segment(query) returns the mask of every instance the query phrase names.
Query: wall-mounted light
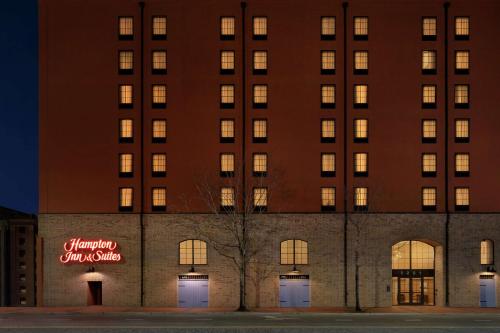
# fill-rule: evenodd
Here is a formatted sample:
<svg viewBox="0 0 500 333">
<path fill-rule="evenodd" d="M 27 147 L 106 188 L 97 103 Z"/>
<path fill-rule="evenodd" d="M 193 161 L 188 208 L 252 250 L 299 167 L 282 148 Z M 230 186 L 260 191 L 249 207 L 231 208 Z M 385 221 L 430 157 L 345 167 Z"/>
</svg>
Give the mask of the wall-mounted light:
<svg viewBox="0 0 500 333">
<path fill-rule="evenodd" d="M 495 266 L 491 265 L 488 265 L 490 266 L 487 266 L 486 271 L 491 273 L 495 273 L 496 271 L 496 270 Z"/>
<path fill-rule="evenodd" d="M 93 266 L 89 266 L 87 270 L 86 269 L 86 273 L 91 273 L 95 272 L 95 267 Z"/>
<path fill-rule="evenodd" d="M 295 264 L 294 264 L 292 269 L 293 270 L 288 273 L 289 274 L 299 274 L 300 272 L 297 268 Z"/>
</svg>

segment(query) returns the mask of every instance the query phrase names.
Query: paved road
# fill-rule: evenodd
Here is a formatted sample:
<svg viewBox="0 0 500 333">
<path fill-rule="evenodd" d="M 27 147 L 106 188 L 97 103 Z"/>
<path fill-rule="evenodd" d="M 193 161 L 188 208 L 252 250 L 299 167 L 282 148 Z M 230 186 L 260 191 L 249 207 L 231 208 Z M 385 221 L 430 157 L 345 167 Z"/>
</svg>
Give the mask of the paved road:
<svg viewBox="0 0 500 333">
<path fill-rule="evenodd" d="M 403 332 L 407 333 L 420 332 L 438 333 L 449 332 L 466 332 L 481 333 L 500 332 L 500 314 L 359 314 L 283 313 L 206 313 L 202 314 L 170 313 L 117 313 L 89 314 L 85 313 L 41 314 L 14 313 L 10 314 L 0 314 L 0 331 L 21 333 L 28 332 L 70 332 L 75 333 L 104 332 L 108 333 L 129 332 L 177 332 L 194 332 L 198 333 L 207 332 L 275 332 L 279 333 L 302 332 L 312 333 L 319 332 L 340 332 L 344 333 L 357 332 L 382 333 L 387 332 Z"/>
</svg>

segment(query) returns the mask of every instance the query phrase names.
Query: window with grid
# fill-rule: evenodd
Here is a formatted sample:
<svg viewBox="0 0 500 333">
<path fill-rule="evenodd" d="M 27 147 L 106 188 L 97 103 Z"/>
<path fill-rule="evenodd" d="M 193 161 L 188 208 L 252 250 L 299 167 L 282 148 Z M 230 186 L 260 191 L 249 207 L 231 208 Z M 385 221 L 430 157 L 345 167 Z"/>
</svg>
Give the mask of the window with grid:
<svg viewBox="0 0 500 333">
<path fill-rule="evenodd" d="M 254 107 L 262 107 L 267 105 L 267 101 L 268 89 L 267 85 L 254 85 L 253 88 L 253 101 Z"/>
<path fill-rule="evenodd" d="M 455 171 L 457 175 L 468 175 L 470 164 L 469 166 L 470 161 L 470 157 L 468 153 L 457 153 L 455 156 Z"/>
<path fill-rule="evenodd" d="M 469 86 L 467 85 L 455 85 L 455 106 L 458 107 L 463 107 L 468 105 L 469 103 Z"/>
<path fill-rule="evenodd" d="M 335 86 L 333 85 L 322 85 L 321 88 L 321 103 L 322 107 L 334 107 L 335 105 Z"/>
<path fill-rule="evenodd" d="M 354 204 L 355 208 L 366 208 L 368 205 L 368 188 L 364 187 L 355 187 L 354 190 Z"/>
<path fill-rule="evenodd" d="M 354 85 L 354 106 L 360 107 L 361 106 L 367 106 L 368 102 L 368 85 Z"/>
<path fill-rule="evenodd" d="M 455 188 L 455 201 L 456 209 L 459 210 L 463 207 L 468 207 L 469 205 L 469 188 L 465 187 L 459 187 Z"/>
<path fill-rule="evenodd" d="M 207 265 L 207 246 L 205 241 L 194 239 L 189 239 L 179 243 L 179 265 Z"/>
<path fill-rule="evenodd" d="M 436 207 L 436 188 L 432 187 L 424 187 L 422 190 L 422 205 L 425 210 L 427 208 L 432 209 Z"/>
<path fill-rule="evenodd" d="M 226 119 L 227 120 L 221 120 L 221 124 L 220 126 L 221 134 L 220 132 L 222 142 L 234 142 L 234 134 L 235 136 L 234 129 L 234 120 L 230 120 Z"/>
<path fill-rule="evenodd" d="M 254 17 L 253 20 L 253 35 L 254 39 L 266 39 L 267 37 L 267 17 Z"/>
<path fill-rule="evenodd" d="M 368 35 L 368 17 L 355 17 L 354 20 L 354 38 L 357 39 L 367 39 Z"/>
<path fill-rule="evenodd" d="M 153 120 L 153 132 L 152 130 L 153 138 L 153 142 L 164 142 L 166 139 L 166 134 L 167 136 L 166 129 L 166 120 Z"/>
<path fill-rule="evenodd" d="M 321 20 L 321 39 L 326 40 L 331 40 L 335 39 L 336 32 L 335 25 L 335 17 L 322 17 Z"/>
<path fill-rule="evenodd" d="M 152 155 L 152 170 L 153 176 L 164 176 L 166 173 L 166 154 L 165 154 L 156 153 Z"/>
<path fill-rule="evenodd" d="M 166 51 L 153 51 L 152 56 L 152 69 L 154 74 L 156 74 L 165 73 L 167 69 L 167 55 Z"/>
<path fill-rule="evenodd" d="M 263 187 L 257 187 L 253 189 L 253 203 L 254 207 L 267 207 L 268 201 L 268 192 L 267 188 Z"/>
<path fill-rule="evenodd" d="M 220 69 L 222 74 L 226 73 L 227 74 L 234 73 L 235 65 L 235 52 L 231 50 L 229 51 L 221 51 L 221 67 Z"/>
<path fill-rule="evenodd" d="M 221 207 L 226 207 L 226 208 L 230 207 L 234 207 L 235 203 L 235 195 L 234 188 L 232 187 L 224 187 L 222 188 L 221 189 Z"/>
<path fill-rule="evenodd" d="M 325 119 L 321 120 L 321 141 L 324 142 L 334 142 L 335 140 L 335 120 L 333 119 Z"/>
<path fill-rule="evenodd" d="M 119 51 L 119 73 L 122 74 L 132 74 L 133 72 L 133 51 Z"/>
<path fill-rule="evenodd" d="M 335 154 L 333 153 L 322 153 L 321 156 L 321 175 L 324 176 L 334 176 L 335 174 Z"/>
<path fill-rule="evenodd" d="M 127 187 L 125 188 L 120 188 L 119 195 L 119 206 L 120 210 L 130 210 L 132 209 L 133 201 L 133 188 Z"/>
<path fill-rule="evenodd" d="M 152 88 L 152 99 L 153 107 L 164 107 L 166 104 L 166 86 L 164 85 L 153 85 Z"/>
<path fill-rule="evenodd" d="M 459 119 L 455 120 L 455 141 L 458 142 L 468 142 L 469 138 L 469 120 L 467 119 Z"/>
<path fill-rule="evenodd" d="M 267 138 L 267 120 L 254 120 L 253 123 L 253 134 L 254 142 L 264 142 Z"/>
<path fill-rule="evenodd" d="M 336 203 L 335 193 L 335 188 L 333 187 L 325 187 L 321 188 L 321 205 L 323 210 L 330 208 L 335 207 Z"/>
<path fill-rule="evenodd" d="M 221 85 L 221 106 L 223 107 L 227 107 L 234 106 L 234 85 Z"/>
<path fill-rule="evenodd" d="M 119 97 L 120 103 L 120 107 L 131 107 L 133 102 L 133 86 L 131 85 L 120 85 L 119 90 L 120 95 Z"/>
<path fill-rule="evenodd" d="M 368 119 L 355 119 L 354 122 L 354 141 L 357 142 L 367 142 L 368 138 Z"/>
<path fill-rule="evenodd" d="M 126 39 L 128 40 L 133 39 L 133 18 L 131 17 L 120 17 L 119 20 L 119 39 L 125 40 Z"/>
<path fill-rule="evenodd" d="M 422 90 L 422 102 L 424 107 L 435 106 L 436 104 L 436 86 L 434 85 L 423 85 Z"/>
<path fill-rule="evenodd" d="M 437 155 L 433 153 L 424 153 L 426 154 L 422 154 L 422 173 L 425 177 L 430 175 L 435 176 L 437 168 Z"/>
<path fill-rule="evenodd" d="M 368 71 L 368 51 L 355 51 L 354 54 L 354 73 L 357 74 L 366 74 Z"/>
<path fill-rule="evenodd" d="M 267 71 L 267 51 L 254 51 L 253 54 L 253 69 L 254 73 L 259 74 L 265 74 Z"/>
<path fill-rule="evenodd" d="M 121 119 L 120 122 L 120 127 L 119 134 L 120 142 L 132 142 L 133 138 L 133 120 L 131 119 Z"/>
<path fill-rule="evenodd" d="M 469 35 L 469 18 L 467 17 L 456 17 L 455 20 L 455 38 L 458 39 L 468 39 Z"/>
<path fill-rule="evenodd" d="M 368 154 L 366 153 L 354 153 L 354 171 L 355 175 L 366 175 L 368 172 Z"/>
<path fill-rule="evenodd" d="M 280 265 L 304 265 L 308 264 L 308 244 L 306 241 L 295 239 L 291 239 L 280 242 Z"/>
<path fill-rule="evenodd" d="M 455 69 L 457 73 L 468 73 L 469 67 L 469 51 L 456 51 L 455 54 Z"/>
<path fill-rule="evenodd" d="M 220 161 L 220 172 L 222 176 L 228 176 L 234 174 L 235 167 L 235 163 L 234 161 L 235 155 L 232 153 L 224 153 L 220 155 L 221 160 Z"/>
<path fill-rule="evenodd" d="M 324 74 L 331 74 L 335 73 L 335 51 L 331 50 L 324 50 L 326 51 L 321 51 L 321 73 Z"/>
<path fill-rule="evenodd" d="M 153 210 L 158 209 L 164 209 L 166 206 L 166 188 L 162 187 L 157 187 L 159 188 L 153 188 L 152 191 L 152 202 Z"/>
<path fill-rule="evenodd" d="M 492 240 L 482 240 L 480 244 L 480 264 L 483 265 L 493 265 L 494 263 L 494 245 Z"/>
<path fill-rule="evenodd" d="M 128 153 L 124 153 L 119 155 L 119 159 L 120 163 L 119 168 L 119 172 L 121 176 L 127 175 L 131 175 L 133 172 L 133 155 Z"/>
<path fill-rule="evenodd" d="M 267 154 L 263 153 L 255 153 L 253 156 L 253 172 L 254 176 L 265 175 L 266 175 L 267 171 Z"/>
<path fill-rule="evenodd" d="M 152 22 L 153 31 L 152 32 L 152 38 L 155 40 L 161 40 L 166 39 L 167 33 L 167 18 L 164 16 L 154 16 Z"/>
<path fill-rule="evenodd" d="M 424 17 L 422 20 L 422 35 L 424 40 L 434 40 L 436 39 L 437 31 L 437 21 L 436 17 Z"/>
<path fill-rule="evenodd" d="M 235 33 L 235 18 L 233 17 L 221 17 L 220 26 L 220 35 L 222 40 L 227 40 L 234 39 Z"/>
<path fill-rule="evenodd" d="M 436 51 L 432 50 L 424 50 L 422 53 L 422 69 L 423 73 L 435 73 L 436 71 Z"/>
<path fill-rule="evenodd" d="M 422 134 L 423 142 L 435 142 L 436 136 L 436 120 L 433 120 L 427 119 L 422 121 Z"/>
</svg>

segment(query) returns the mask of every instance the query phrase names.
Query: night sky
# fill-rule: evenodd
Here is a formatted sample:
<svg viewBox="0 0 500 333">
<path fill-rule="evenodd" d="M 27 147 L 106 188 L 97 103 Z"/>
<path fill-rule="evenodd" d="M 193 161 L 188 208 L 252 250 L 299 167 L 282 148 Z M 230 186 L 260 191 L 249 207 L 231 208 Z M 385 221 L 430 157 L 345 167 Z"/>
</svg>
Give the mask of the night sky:
<svg viewBox="0 0 500 333">
<path fill-rule="evenodd" d="M 37 0 L 15 0 L 2 2 L 0 9 L 0 137 L 0 206 L 14 209 L 29 213 L 36 213 L 38 209 L 38 62 L 38 34 Z"/>
</svg>

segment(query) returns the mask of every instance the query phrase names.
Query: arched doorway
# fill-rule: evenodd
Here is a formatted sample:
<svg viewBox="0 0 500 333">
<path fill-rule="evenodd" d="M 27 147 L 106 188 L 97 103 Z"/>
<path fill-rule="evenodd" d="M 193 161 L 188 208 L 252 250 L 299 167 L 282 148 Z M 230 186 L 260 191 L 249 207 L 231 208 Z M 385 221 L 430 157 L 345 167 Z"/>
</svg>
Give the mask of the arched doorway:
<svg viewBox="0 0 500 333">
<path fill-rule="evenodd" d="M 392 246 L 392 305 L 435 305 L 435 248 L 424 241 L 402 241 Z"/>
</svg>

